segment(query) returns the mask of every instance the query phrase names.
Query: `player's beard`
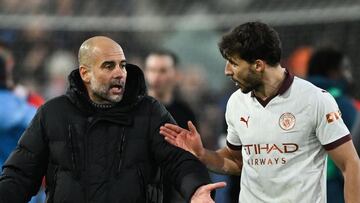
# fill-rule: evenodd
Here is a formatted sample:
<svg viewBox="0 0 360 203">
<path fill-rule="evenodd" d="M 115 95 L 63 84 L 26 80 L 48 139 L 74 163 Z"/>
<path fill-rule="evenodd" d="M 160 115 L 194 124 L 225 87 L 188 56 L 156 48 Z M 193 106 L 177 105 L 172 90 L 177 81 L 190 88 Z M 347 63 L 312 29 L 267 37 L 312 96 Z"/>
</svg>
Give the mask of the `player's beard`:
<svg viewBox="0 0 360 203">
<path fill-rule="evenodd" d="M 91 77 L 90 82 L 90 88 L 94 95 L 98 98 L 104 101 L 106 101 L 112 103 L 116 103 L 121 101 L 123 97 L 123 94 L 116 95 L 112 95 L 110 92 L 110 90 L 113 85 L 117 85 L 123 87 L 121 88 L 125 88 L 125 83 L 121 82 L 120 80 L 116 80 L 112 81 L 108 84 L 102 84 L 98 81 L 97 81 L 95 77 Z"/>
<path fill-rule="evenodd" d="M 250 92 L 255 90 L 256 91 L 262 84 L 261 76 L 260 74 L 255 72 L 250 69 L 248 74 L 246 78 L 245 78 L 243 83 L 238 83 L 241 85 L 239 85 L 242 92 L 246 94 Z"/>
</svg>

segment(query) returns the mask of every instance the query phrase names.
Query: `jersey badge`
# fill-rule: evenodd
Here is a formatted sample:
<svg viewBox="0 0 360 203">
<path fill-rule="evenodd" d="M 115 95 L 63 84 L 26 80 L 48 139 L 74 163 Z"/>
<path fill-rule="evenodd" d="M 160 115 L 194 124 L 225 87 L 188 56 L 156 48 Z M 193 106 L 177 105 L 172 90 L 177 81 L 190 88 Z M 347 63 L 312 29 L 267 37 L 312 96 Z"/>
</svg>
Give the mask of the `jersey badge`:
<svg viewBox="0 0 360 203">
<path fill-rule="evenodd" d="M 287 112 L 285 113 L 284 113 L 280 116 L 279 120 L 279 124 L 282 129 L 287 131 L 292 129 L 295 126 L 296 120 L 295 116 L 291 113 Z"/>
</svg>

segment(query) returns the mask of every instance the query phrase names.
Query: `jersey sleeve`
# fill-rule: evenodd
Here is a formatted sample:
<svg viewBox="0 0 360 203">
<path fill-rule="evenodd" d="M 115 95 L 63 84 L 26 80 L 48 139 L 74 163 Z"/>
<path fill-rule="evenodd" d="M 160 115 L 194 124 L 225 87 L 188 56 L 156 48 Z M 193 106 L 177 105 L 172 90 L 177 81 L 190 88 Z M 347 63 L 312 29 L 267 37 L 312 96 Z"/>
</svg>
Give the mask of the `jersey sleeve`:
<svg viewBox="0 0 360 203">
<path fill-rule="evenodd" d="M 352 139 L 351 138 L 350 133 L 343 120 L 341 117 L 341 113 L 337 104 L 334 98 L 330 94 L 323 90 L 319 93 L 316 106 L 316 135 L 320 142 L 326 150 L 331 150 Z"/>
<path fill-rule="evenodd" d="M 242 143 L 236 131 L 233 121 L 232 114 L 231 114 L 233 106 L 232 108 L 231 103 L 231 98 L 230 98 L 227 105 L 226 110 L 225 117 L 227 125 L 227 135 L 226 142 L 228 147 L 233 150 L 241 150 Z"/>
</svg>

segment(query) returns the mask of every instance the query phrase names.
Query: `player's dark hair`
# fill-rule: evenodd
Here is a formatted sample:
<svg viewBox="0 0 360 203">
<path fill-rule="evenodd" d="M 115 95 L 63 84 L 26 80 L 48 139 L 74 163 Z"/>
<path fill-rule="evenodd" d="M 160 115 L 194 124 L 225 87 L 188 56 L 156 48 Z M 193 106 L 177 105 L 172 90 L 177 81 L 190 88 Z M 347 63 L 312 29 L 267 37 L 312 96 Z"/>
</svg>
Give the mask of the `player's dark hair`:
<svg viewBox="0 0 360 203">
<path fill-rule="evenodd" d="M 173 52 L 169 50 L 161 49 L 157 50 L 155 50 L 150 52 L 147 56 L 146 58 L 147 58 L 152 55 L 165 56 L 169 56 L 172 60 L 175 68 L 176 67 L 177 67 L 179 63 L 179 59 L 177 55 Z"/>
<path fill-rule="evenodd" d="M 264 60 L 268 65 L 272 66 L 276 65 L 280 63 L 281 55 L 281 42 L 278 33 L 272 28 L 266 24 L 259 22 L 249 22 L 240 25 L 236 27 L 231 31 L 223 36 L 221 40 L 218 45 L 221 53 L 224 58 L 231 61 L 231 58 L 235 57 L 239 57 L 249 63 L 254 63 L 257 59 Z"/>
<path fill-rule="evenodd" d="M 341 52 L 332 47 L 324 47 L 317 49 L 312 55 L 309 60 L 308 65 L 308 73 L 309 75 L 313 75 L 328 76 L 329 71 L 335 71 L 339 70 L 342 66 L 343 61 L 345 57 L 345 55 Z"/>
</svg>

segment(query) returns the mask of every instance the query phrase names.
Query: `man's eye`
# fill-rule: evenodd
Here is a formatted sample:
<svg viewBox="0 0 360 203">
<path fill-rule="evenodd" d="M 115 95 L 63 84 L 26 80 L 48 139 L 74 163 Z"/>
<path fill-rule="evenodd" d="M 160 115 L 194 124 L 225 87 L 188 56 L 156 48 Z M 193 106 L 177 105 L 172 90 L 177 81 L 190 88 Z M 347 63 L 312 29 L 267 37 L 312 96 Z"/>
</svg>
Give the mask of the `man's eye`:
<svg viewBox="0 0 360 203">
<path fill-rule="evenodd" d="M 121 68 L 124 69 L 126 68 L 126 64 L 124 63 L 125 64 L 121 64 Z"/>
<path fill-rule="evenodd" d="M 113 65 L 111 64 L 105 64 L 104 68 L 105 67 L 107 69 L 112 69 L 113 67 Z"/>
</svg>

